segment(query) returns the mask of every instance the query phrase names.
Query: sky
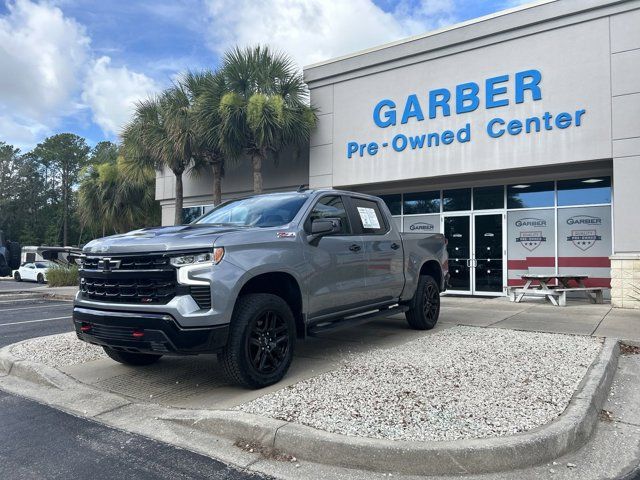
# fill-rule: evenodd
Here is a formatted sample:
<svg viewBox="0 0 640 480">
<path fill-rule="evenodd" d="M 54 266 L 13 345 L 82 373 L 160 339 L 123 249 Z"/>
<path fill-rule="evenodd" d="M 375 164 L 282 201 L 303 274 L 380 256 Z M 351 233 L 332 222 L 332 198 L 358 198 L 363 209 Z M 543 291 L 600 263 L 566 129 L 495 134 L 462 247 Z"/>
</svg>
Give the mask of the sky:
<svg viewBox="0 0 640 480">
<path fill-rule="evenodd" d="M 225 51 L 236 45 L 266 44 L 289 53 L 300 67 L 475 18 L 519 5 L 523 0 L 92 0 L 0 0 L 0 140 L 27 151 L 48 136 L 56 133 L 71 132 L 84 137 L 91 146 L 102 140 L 118 141 L 118 135 L 131 114 L 136 102 L 167 87 L 185 70 L 215 69 Z"/>
</svg>

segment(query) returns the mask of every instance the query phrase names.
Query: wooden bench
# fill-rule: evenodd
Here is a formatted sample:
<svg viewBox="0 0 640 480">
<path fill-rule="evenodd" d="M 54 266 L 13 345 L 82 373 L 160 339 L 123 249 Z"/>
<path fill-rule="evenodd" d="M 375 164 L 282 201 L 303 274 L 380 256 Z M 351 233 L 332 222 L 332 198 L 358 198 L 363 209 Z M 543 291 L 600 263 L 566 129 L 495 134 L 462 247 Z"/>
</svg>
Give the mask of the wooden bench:
<svg viewBox="0 0 640 480">
<path fill-rule="evenodd" d="M 565 288 L 545 288 L 538 289 L 509 287 L 507 292 L 511 302 L 520 302 L 524 296 L 545 297 L 555 306 L 566 306 L 566 299 L 567 293 L 576 292 L 582 292 L 586 293 L 591 303 L 603 304 L 603 297 L 604 287 L 587 287 Z"/>
</svg>

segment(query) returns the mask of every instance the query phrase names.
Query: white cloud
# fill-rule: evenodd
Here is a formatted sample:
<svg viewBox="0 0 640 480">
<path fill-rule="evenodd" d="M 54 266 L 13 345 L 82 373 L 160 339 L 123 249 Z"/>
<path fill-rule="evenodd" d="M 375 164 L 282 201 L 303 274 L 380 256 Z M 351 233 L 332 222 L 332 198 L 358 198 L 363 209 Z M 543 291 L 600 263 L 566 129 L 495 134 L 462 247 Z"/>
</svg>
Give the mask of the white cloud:
<svg viewBox="0 0 640 480">
<path fill-rule="evenodd" d="M 97 58 L 91 47 L 91 41 L 84 27 L 73 19 L 65 16 L 59 7 L 46 1 L 39 3 L 29 0 L 17 0 L 7 3 L 8 14 L 0 16 L 0 109 L 0 139 L 27 149 L 55 131 L 62 122 L 72 116 L 79 121 L 88 113 L 107 136 L 115 136 L 129 116 L 136 101 L 159 88 L 151 78 L 123 67 L 111 67 L 109 57 L 104 56 Z"/>
<path fill-rule="evenodd" d="M 453 10 L 454 0 L 422 0 L 417 9 L 404 0 L 397 3 L 393 11 L 385 12 L 371 0 L 339 0 L 335 1 L 317 0 L 207 0 L 207 6 L 210 22 L 207 37 L 209 47 L 220 54 L 236 44 L 241 46 L 266 43 L 288 53 L 302 66 L 378 45 L 430 30 L 455 21 Z"/>
<path fill-rule="evenodd" d="M 83 27 L 71 19 L 65 18 L 61 10 L 47 3 L 38 4 L 25 0 L 19 0 L 14 3 L 7 3 L 9 13 L 0 19 L 0 69 L 3 73 L 0 77 L 0 102 L 6 107 L 18 107 L 23 114 L 38 119 L 42 119 L 61 108 L 65 110 L 69 100 L 80 84 L 78 74 L 85 64 L 89 53 L 90 41 L 85 32 Z"/>
<path fill-rule="evenodd" d="M 94 122 L 107 134 L 115 135 L 119 134 L 123 126 L 129 119 L 135 107 L 137 101 L 159 90 L 159 86 L 154 81 L 146 75 L 129 70 L 126 66 L 118 67 L 111 67 L 111 58 L 104 56 L 95 61 L 87 76 L 82 98 L 91 109 Z"/>
<path fill-rule="evenodd" d="M 0 138 L 24 147 L 31 145 L 50 130 L 47 126 L 61 116 L 75 110 L 79 106 L 73 100 L 81 84 L 78 73 L 83 69 L 89 53 L 90 41 L 81 25 L 65 17 L 60 9 L 47 3 L 38 4 L 25 0 L 7 4 L 8 13 L 0 18 L 0 105 Z"/>
</svg>

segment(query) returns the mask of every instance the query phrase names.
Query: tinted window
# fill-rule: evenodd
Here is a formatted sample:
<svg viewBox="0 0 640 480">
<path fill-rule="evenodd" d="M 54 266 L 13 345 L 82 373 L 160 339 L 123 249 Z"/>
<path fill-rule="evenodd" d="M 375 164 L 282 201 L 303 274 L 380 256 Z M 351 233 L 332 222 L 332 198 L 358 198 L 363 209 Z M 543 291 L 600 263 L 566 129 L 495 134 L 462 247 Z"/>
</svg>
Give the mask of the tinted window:
<svg viewBox="0 0 640 480">
<path fill-rule="evenodd" d="M 41 269 L 50 268 L 51 266 L 52 265 L 48 263 L 38 262 L 35 265 L 36 267 Z"/>
<path fill-rule="evenodd" d="M 596 204 L 611 203 L 611 177 L 591 177 L 591 178 L 571 180 L 563 180 L 557 182 L 558 194 L 558 206 L 577 205 Z"/>
<path fill-rule="evenodd" d="M 307 199 L 307 195 L 296 193 L 292 194 L 268 194 L 230 201 L 217 207 L 199 219 L 194 223 L 205 224 L 262 227 L 271 227 L 280 226 L 291 222 Z"/>
<path fill-rule="evenodd" d="M 474 210 L 504 208 L 504 186 L 491 186 L 489 187 L 477 187 L 473 189 L 473 202 Z"/>
<path fill-rule="evenodd" d="M 392 215 L 400 215 L 401 213 L 402 200 L 400 194 L 396 194 L 392 195 L 381 195 L 380 197 L 386 204 L 390 211 Z"/>
<path fill-rule="evenodd" d="M 383 216 L 377 203 L 373 201 L 356 198 L 352 198 L 354 206 L 357 220 L 364 234 L 378 234 L 385 233 L 387 229 Z"/>
<path fill-rule="evenodd" d="M 440 191 L 431 191 L 429 192 L 423 192 L 409 193 L 404 195 L 404 201 L 403 205 L 404 209 L 404 214 L 415 214 L 436 213 L 440 213 Z"/>
<path fill-rule="evenodd" d="M 305 226 L 307 231 L 311 231 L 311 224 L 313 220 L 325 218 L 337 218 L 341 220 L 341 234 L 350 234 L 351 230 L 346 209 L 340 196 L 328 196 L 321 199 L 316 203 L 308 218 Z"/>
<path fill-rule="evenodd" d="M 511 185 L 507 186 L 507 207 L 511 209 L 523 208 L 549 207 L 554 205 L 554 182 L 540 182 L 528 184 L 527 183 Z"/>
<path fill-rule="evenodd" d="M 448 211 L 471 210 L 471 189 L 452 189 L 452 190 L 443 190 L 443 211 Z"/>
</svg>

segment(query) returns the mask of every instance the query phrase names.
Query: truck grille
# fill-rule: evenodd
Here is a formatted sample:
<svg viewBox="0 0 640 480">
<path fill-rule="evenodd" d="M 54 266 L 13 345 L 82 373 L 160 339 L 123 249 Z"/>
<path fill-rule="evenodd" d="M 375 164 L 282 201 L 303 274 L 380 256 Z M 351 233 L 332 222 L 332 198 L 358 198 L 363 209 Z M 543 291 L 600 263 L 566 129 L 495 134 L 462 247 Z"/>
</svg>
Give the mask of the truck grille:
<svg viewBox="0 0 640 480">
<path fill-rule="evenodd" d="M 176 281 L 166 276 L 159 278 L 146 278 L 142 279 L 128 278 L 115 278 L 111 275 L 110 278 L 92 278 L 84 275 L 81 281 L 80 288 L 84 298 L 114 302 L 141 303 L 166 303 L 172 299 L 176 294 L 177 289 Z"/>
<path fill-rule="evenodd" d="M 80 272 L 80 288 L 83 298 L 94 300 L 109 302 L 155 304 L 167 304 L 178 292 L 178 287 L 175 269 L 169 266 L 169 259 L 160 255 L 147 255 L 149 256 L 113 257 L 85 257 Z"/>
</svg>

